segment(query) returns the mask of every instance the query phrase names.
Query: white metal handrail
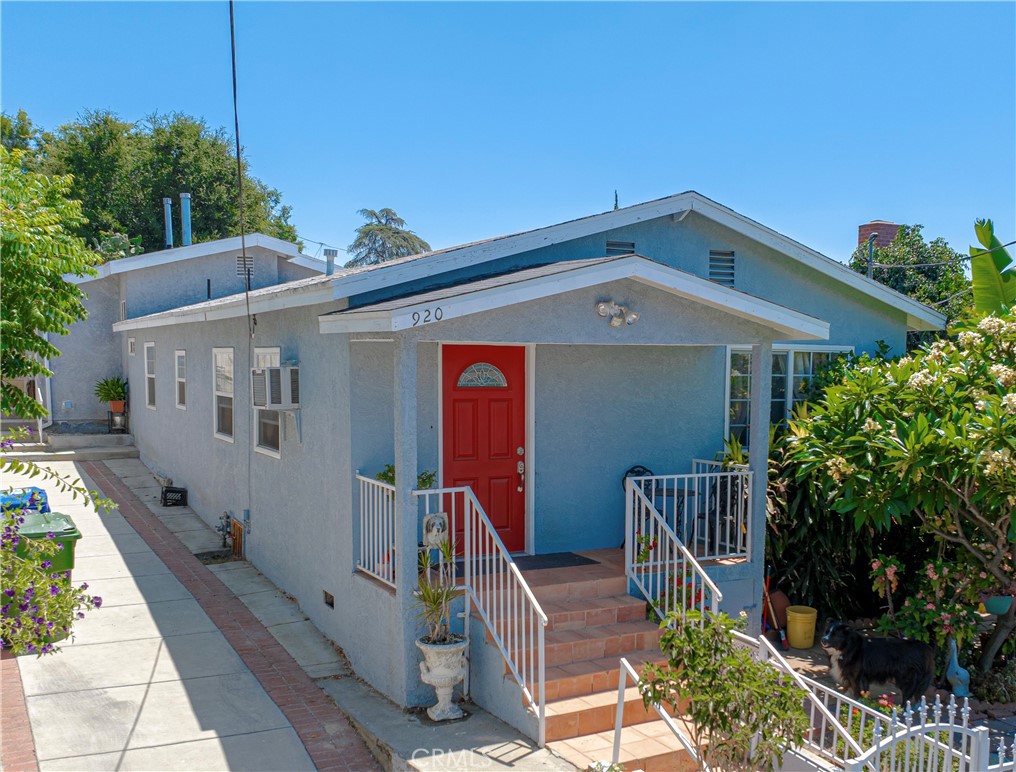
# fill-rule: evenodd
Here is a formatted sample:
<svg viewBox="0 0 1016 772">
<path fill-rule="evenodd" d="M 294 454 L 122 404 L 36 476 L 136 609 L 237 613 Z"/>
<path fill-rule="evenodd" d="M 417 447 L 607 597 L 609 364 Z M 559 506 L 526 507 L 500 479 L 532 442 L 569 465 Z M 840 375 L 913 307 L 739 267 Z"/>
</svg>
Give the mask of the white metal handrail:
<svg viewBox="0 0 1016 772">
<path fill-rule="evenodd" d="M 767 662 L 792 679 L 807 695 L 807 703 L 811 708 L 810 718 L 814 728 L 817 719 L 821 724 L 823 730 L 820 734 L 824 737 L 831 733 L 838 736 L 844 747 L 858 754 L 862 752 L 861 746 L 839 720 L 815 694 L 808 683 L 786 660 L 772 644 L 765 635 L 759 635 L 757 653 L 759 660 Z M 821 752 L 823 747 L 806 737 L 805 744 L 815 750 Z M 735 631 L 735 636 L 740 634 Z"/>
<path fill-rule="evenodd" d="M 612 763 L 616 765 L 619 761 L 623 723 L 625 692 L 629 679 L 638 685 L 640 677 L 625 657 L 620 660 L 618 691 L 612 758 Z M 675 736 L 696 764 L 700 763 L 699 753 L 693 742 L 685 736 L 684 732 L 673 718 L 660 706 L 650 703 L 654 710 L 667 727 Z M 708 765 L 702 760 L 700 769 L 709 771 Z"/>
<path fill-rule="evenodd" d="M 355 478 L 359 481 L 360 544 L 357 570 L 369 575 L 395 589 L 395 551 L 396 527 L 395 489 L 393 485 L 357 474 Z"/>
<path fill-rule="evenodd" d="M 462 556 L 461 578 L 467 591 L 465 598 L 465 616 L 467 629 L 471 601 L 521 689 L 526 703 L 537 713 L 539 746 L 543 747 L 546 741 L 545 634 L 548 618 L 469 486 L 414 491 L 414 495 L 424 499 L 424 515 L 443 511 L 449 518 L 449 531 L 457 554 Z"/>
<path fill-rule="evenodd" d="M 745 468 L 735 468 L 725 472 L 718 463 L 695 459 L 693 463 L 694 474 L 655 475 L 628 478 L 638 487 L 663 518 L 700 560 L 740 557 L 751 559 L 752 498 L 751 491 L 753 472 Z"/>
<path fill-rule="evenodd" d="M 626 515 L 625 566 L 626 574 L 653 607 L 661 619 L 673 612 L 683 619 L 687 611 L 696 609 L 704 615 L 707 611 L 716 614 L 723 595 L 718 587 L 639 487 L 636 477 L 626 480 Z"/>
</svg>

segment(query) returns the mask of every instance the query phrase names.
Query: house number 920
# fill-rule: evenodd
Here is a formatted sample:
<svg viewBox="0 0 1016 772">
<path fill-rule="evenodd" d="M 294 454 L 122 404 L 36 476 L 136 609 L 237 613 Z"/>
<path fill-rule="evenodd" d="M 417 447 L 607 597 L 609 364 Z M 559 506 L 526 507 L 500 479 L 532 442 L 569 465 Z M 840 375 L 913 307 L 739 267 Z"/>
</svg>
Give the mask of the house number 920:
<svg viewBox="0 0 1016 772">
<path fill-rule="evenodd" d="M 411 316 L 413 327 L 429 323 L 433 321 L 440 321 L 443 317 L 443 311 L 441 307 L 436 307 L 432 309 L 426 309 L 422 311 L 414 311 Z"/>
</svg>

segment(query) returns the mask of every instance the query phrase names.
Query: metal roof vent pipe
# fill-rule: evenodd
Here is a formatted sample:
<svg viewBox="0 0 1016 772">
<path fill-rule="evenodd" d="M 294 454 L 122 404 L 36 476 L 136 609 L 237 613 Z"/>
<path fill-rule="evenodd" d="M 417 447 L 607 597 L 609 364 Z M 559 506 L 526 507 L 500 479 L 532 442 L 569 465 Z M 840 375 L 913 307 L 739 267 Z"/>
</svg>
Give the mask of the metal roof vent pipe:
<svg viewBox="0 0 1016 772">
<path fill-rule="evenodd" d="M 180 193 L 181 204 L 182 240 L 182 246 L 190 246 L 192 242 L 191 221 L 191 197 L 189 193 Z"/>
<path fill-rule="evenodd" d="M 325 275 L 329 276 L 334 274 L 335 264 L 337 256 L 338 250 L 333 248 L 325 248 L 324 253 L 326 260 L 326 266 Z"/>
<path fill-rule="evenodd" d="M 173 238 L 172 215 L 171 211 L 172 201 L 171 197 L 163 197 L 165 225 L 165 248 L 169 249 L 173 247 Z"/>
</svg>

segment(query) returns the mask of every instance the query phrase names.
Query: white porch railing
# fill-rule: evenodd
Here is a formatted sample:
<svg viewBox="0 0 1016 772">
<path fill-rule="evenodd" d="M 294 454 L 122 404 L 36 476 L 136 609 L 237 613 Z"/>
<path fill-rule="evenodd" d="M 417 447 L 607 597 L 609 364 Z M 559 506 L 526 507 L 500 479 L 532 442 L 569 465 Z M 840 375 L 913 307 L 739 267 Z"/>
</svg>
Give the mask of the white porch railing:
<svg viewBox="0 0 1016 772">
<path fill-rule="evenodd" d="M 901 711 L 893 709 L 890 715 L 851 698 L 834 688 L 797 673 L 765 636 L 756 639 L 734 632 L 736 640 L 754 651 L 756 655 L 788 675 L 809 694 L 806 709 L 812 727 L 803 743 L 805 749 L 829 763 L 832 769 L 859 770 L 888 770 L 906 772 L 1016 772 L 1016 734 L 1007 743 L 1003 737 L 996 747 L 996 757 L 992 760 L 988 727 L 970 727 L 970 709 L 967 699 L 960 705 L 953 696 L 946 705 L 938 697 L 930 706 L 923 697 L 917 706 L 908 705 Z"/>
<path fill-rule="evenodd" d="M 640 478 L 629 478 L 626 482 L 626 514 L 625 567 L 627 575 L 663 620 L 668 613 L 675 612 L 682 618 L 688 610 L 697 609 L 700 613 L 717 612 L 722 593 L 639 486 Z"/>
<path fill-rule="evenodd" d="M 615 729 L 612 756 L 611 762 L 615 764 L 619 762 L 624 714 L 625 692 L 629 680 L 637 684 L 640 677 L 625 657 L 620 659 L 618 693 L 618 701 L 616 709 Z M 692 741 L 674 719 L 660 706 L 652 705 L 656 713 L 677 739 L 695 763 L 699 764 L 699 753 Z M 703 768 L 708 771 L 709 767 L 703 764 Z"/>
<path fill-rule="evenodd" d="M 537 715 L 539 746 L 545 746 L 546 709 L 545 686 L 545 629 L 548 623 L 547 617 L 471 489 L 467 486 L 414 491 L 414 495 L 424 500 L 424 515 L 436 512 L 445 512 L 449 519 L 449 529 L 457 554 L 462 556 L 462 570 L 458 573 L 466 589 L 464 618 L 467 634 L 472 602 L 521 689 L 524 699 Z M 468 695 L 468 674 L 465 689 Z"/>
<path fill-rule="evenodd" d="M 357 474 L 356 478 L 359 484 L 359 501 L 360 525 L 359 555 L 356 566 L 358 570 L 371 576 L 389 586 L 395 589 L 395 548 L 396 532 L 395 487 L 389 484 Z"/>
<path fill-rule="evenodd" d="M 969 727 L 970 710 L 968 700 L 959 705 L 953 696 L 946 705 L 938 697 L 930 706 L 923 697 L 918 706 L 886 714 L 814 680 L 798 674 L 764 635 L 756 639 L 734 631 L 735 644 L 751 649 L 756 658 L 767 662 L 791 679 L 808 694 L 805 707 L 811 726 L 802 744 L 803 749 L 826 764 L 828 769 L 842 769 L 852 772 L 888 770 L 892 772 L 1016 772 L 1016 737 L 999 739 L 993 757 L 988 727 Z M 616 762 L 619 756 L 625 686 L 629 677 L 637 683 L 640 675 L 622 658 L 613 758 Z M 679 725 L 667 716 L 666 724 L 695 761 L 698 756 Z"/>
<path fill-rule="evenodd" d="M 719 462 L 696 459 L 692 462 L 693 473 L 685 475 L 661 475 L 630 478 L 688 548 L 701 560 L 741 557 L 751 560 L 750 537 L 752 514 L 751 490 L 753 473 L 744 466 L 724 471 Z"/>
</svg>

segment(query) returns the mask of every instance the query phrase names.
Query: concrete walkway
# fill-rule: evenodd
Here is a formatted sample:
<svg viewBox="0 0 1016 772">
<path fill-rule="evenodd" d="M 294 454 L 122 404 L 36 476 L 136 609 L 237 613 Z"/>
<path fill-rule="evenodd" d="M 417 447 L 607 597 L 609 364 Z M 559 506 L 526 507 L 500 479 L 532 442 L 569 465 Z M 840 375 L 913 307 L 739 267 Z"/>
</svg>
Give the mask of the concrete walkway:
<svg viewBox="0 0 1016 772">
<path fill-rule="evenodd" d="M 78 545 L 75 580 L 84 579 L 105 602 L 76 628 L 77 640 L 55 656 L 42 659 L 18 658 L 30 704 L 31 728 L 47 742 L 38 750 L 42 769 L 371 769 L 379 766 L 350 726 L 364 739 L 385 770 L 487 769 L 570 770 L 574 767 L 475 706 L 467 706 L 468 720 L 437 725 L 416 712 L 404 711 L 354 677 L 336 647 L 313 626 L 295 603 L 245 560 L 203 564 L 192 556 L 217 550 L 222 540 L 188 507 L 160 507 L 159 486 L 149 469 L 135 458 L 108 461 L 52 465 L 63 473 L 83 476 L 89 488 L 97 487 L 120 505 L 118 514 L 98 516 L 78 503 L 52 507 L 72 515 L 86 537 Z M 92 669 L 107 672 L 90 691 L 160 683 L 171 670 L 166 653 L 175 654 L 191 669 L 174 680 L 214 679 L 245 673 L 282 714 L 283 727 L 250 731 L 214 726 L 193 757 L 180 752 L 192 740 L 157 744 L 156 755 L 138 755 L 129 741 L 117 752 L 51 756 L 46 732 L 59 732 L 60 723 L 74 724 L 73 715 L 42 713 L 32 708 L 37 697 L 82 691 Z M 107 640 L 90 640 L 91 630 L 105 616 L 104 629 L 147 624 L 135 634 L 117 634 Z M 6 689 L 9 677 L 4 671 L 4 740 L 19 719 L 7 709 L 19 700 Z M 73 661 L 78 649 L 99 646 L 97 661 Z M 220 644 L 220 651 L 198 649 L 185 655 L 184 640 L 193 640 L 192 647 L 209 646 L 201 637 Z M 2 768 L 22 768 L 5 747 Z M 46 679 L 52 692 L 35 693 L 35 677 Z M 177 634 L 179 625 L 198 626 L 192 632 Z M 209 690 L 218 700 L 228 699 L 216 691 L 221 683 Z M 150 710 L 153 697 L 149 688 L 144 709 Z M 259 747 L 258 740 L 268 738 L 271 749 Z M 164 640 L 168 634 L 174 650 L 168 653 Z M 73 742 L 74 737 L 60 737 L 57 744 Z M 171 710 L 195 710 L 180 703 Z M 215 703 L 211 713 L 229 708 Z M 187 696 L 205 697 L 192 688 Z"/>
<path fill-rule="evenodd" d="M 4 487 L 40 483 L 50 493 L 51 509 L 71 515 L 84 535 L 77 547 L 74 583 L 88 582 L 90 592 L 103 598 L 103 606 L 75 624 L 74 637 L 58 654 L 40 658 L 25 656 L 17 658 L 38 766 L 42 770 L 140 769 L 147 770 L 248 770 L 373 769 L 378 765 L 344 715 L 252 614 L 154 515 L 155 504 L 140 501 L 103 463 L 49 465 L 57 472 L 81 477 L 88 488 L 97 488 L 119 503 L 119 511 L 101 515 L 48 484 L 5 476 Z M 136 474 L 138 482 L 155 481 L 136 458 L 108 462 Z M 191 540 L 207 539 L 211 533 L 194 531 Z M 4 699 L 5 720 L 12 706 Z"/>
</svg>

